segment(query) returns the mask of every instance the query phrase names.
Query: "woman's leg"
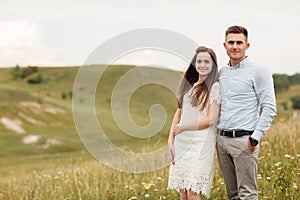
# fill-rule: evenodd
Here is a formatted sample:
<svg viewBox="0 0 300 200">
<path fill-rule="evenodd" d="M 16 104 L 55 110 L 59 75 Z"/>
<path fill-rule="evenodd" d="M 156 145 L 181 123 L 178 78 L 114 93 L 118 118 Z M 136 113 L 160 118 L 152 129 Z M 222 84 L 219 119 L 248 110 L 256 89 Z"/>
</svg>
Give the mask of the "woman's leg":
<svg viewBox="0 0 300 200">
<path fill-rule="evenodd" d="M 180 200 L 188 200 L 188 198 L 187 191 L 185 190 L 180 189 Z"/>
<path fill-rule="evenodd" d="M 190 190 L 187 192 L 188 200 L 202 200 L 202 194 L 200 191 L 200 194 L 198 194 L 194 192 L 193 192 Z"/>
</svg>

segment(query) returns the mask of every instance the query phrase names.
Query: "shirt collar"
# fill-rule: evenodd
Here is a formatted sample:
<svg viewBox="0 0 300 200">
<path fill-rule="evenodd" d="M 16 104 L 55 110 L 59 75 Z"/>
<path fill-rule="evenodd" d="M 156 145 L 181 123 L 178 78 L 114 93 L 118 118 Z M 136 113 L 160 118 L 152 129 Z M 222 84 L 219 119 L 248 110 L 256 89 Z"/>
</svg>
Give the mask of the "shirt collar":
<svg viewBox="0 0 300 200">
<path fill-rule="evenodd" d="M 244 66 L 249 60 L 250 59 L 246 56 L 247 57 L 243 60 L 237 65 L 232 67 L 230 64 L 230 60 L 227 64 L 227 67 L 232 68 L 240 68 Z"/>
</svg>

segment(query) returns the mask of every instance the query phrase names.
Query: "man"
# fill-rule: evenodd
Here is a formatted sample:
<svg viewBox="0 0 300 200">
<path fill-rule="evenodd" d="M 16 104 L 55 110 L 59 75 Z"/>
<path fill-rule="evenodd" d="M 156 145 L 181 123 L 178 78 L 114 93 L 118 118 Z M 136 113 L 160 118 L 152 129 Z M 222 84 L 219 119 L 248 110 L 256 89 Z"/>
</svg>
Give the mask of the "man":
<svg viewBox="0 0 300 200">
<path fill-rule="evenodd" d="M 273 119 L 276 115 L 276 106 L 272 74 L 265 68 L 252 63 L 246 55 L 246 51 L 249 47 L 247 30 L 243 27 L 239 26 L 232 26 L 227 29 L 224 46 L 230 59 L 229 64 L 225 67 L 221 68 L 219 80 L 220 81 L 222 97 L 220 117 L 216 126 L 218 130 L 217 139 L 217 151 L 220 168 L 225 181 L 227 195 L 229 199 L 251 200 L 258 199 L 257 178 L 259 141 L 271 124 Z"/>
</svg>

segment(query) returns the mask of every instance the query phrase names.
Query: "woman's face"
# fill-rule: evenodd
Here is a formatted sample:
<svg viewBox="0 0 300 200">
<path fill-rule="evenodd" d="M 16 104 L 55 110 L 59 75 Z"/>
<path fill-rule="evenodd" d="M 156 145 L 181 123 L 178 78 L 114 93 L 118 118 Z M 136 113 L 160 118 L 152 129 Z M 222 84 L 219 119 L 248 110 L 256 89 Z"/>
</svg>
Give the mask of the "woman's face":
<svg viewBox="0 0 300 200">
<path fill-rule="evenodd" d="M 206 78 L 212 70 L 213 64 L 212 58 L 211 57 L 209 53 L 205 52 L 201 52 L 197 54 L 196 61 L 196 70 L 199 74 L 201 77 Z"/>
</svg>

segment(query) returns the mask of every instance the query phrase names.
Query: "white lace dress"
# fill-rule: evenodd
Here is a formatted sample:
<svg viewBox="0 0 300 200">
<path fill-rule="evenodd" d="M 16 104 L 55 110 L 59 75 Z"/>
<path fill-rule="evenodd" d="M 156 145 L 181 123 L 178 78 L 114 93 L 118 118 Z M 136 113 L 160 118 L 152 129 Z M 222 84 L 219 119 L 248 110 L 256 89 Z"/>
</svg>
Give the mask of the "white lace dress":
<svg viewBox="0 0 300 200">
<path fill-rule="evenodd" d="M 214 160 L 215 142 L 214 125 L 206 129 L 198 131 L 186 131 L 179 134 L 175 137 L 174 145 L 175 151 L 175 165 L 170 164 L 170 169 L 168 185 L 168 189 L 183 189 L 190 190 L 199 194 L 200 192 L 207 197 L 209 197 L 214 174 L 215 164 Z M 215 102 L 220 105 L 221 97 L 220 86 L 218 82 L 215 82 L 212 87 L 208 104 L 204 110 L 205 111 L 200 112 L 198 107 L 192 107 L 190 95 L 192 91 L 192 89 L 184 95 L 182 108 L 181 121 L 182 124 L 193 122 L 206 116 L 207 116 L 208 108 L 209 104 Z"/>
</svg>

